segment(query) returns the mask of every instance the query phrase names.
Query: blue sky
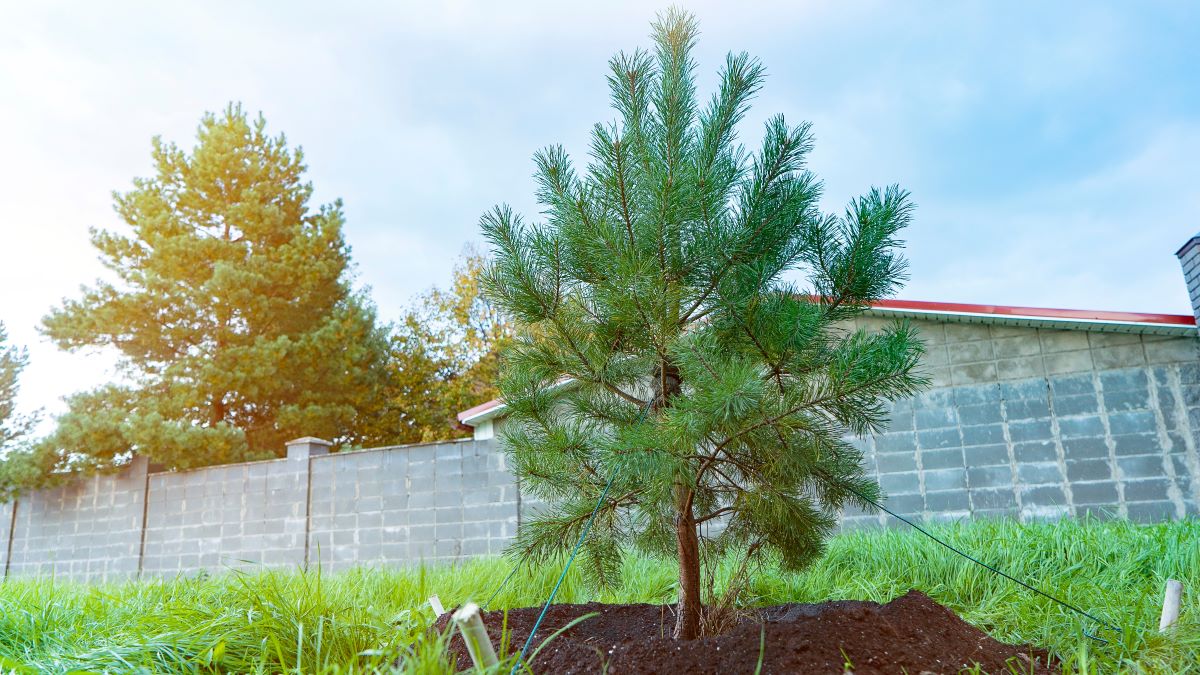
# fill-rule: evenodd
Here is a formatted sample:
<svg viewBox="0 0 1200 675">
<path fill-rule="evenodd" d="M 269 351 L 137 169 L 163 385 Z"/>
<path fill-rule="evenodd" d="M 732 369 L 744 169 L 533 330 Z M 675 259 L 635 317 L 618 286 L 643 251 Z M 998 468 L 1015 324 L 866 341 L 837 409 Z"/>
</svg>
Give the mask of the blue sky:
<svg viewBox="0 0 1200 675">
<path fill-rule="evenodd" d="M 24 377 L 22 405 L 60 411 L 59 397 L 112 378 L 112 355 L 64 355 L 40 338 L 35 325 L 50 307 L 102 273 L 87 242 L 87 227 L 117 227 L 110 192 L 147 173 L 152 135 L 190 145 L 200 114 L 239 100 L 304 148 L 319 202 L 343 197 L 360 284 L 369 285 L 384 319 L 393 319 L 417 292 L 447 279 L 450 264 L 466 242 L 478 242 L 477 217 L 497 201 L 535 215 L 530 155 L 544 144 L 561 142 L 583 162 L 591 123 L 611 119 L 603 80 L 609 55 L 647 44 L 648 25 L 658 5 L 637 2 L 573 3 L 77 3 L 0 4 L 0 316 L 15 342 L 29 346 L 33 363 Z M 764 60 L 770 77 L 743 129 L 743 141 L 753 147 L 769 114 L 813 122 L 817 143 L 809 165 L 825 181 L 825 207 L 832 211 L 871 185 L 898 183 L 911 191 L 919 211 L 907 236 L 912 278 L 901 298 L 1188 314 L 1188 300 L 1173 252 L 1200 224 L 1200 3 L 995 3 L 683 2 L 701 19 L 700 76 L 706 95 L 726 52 L 746 50 Z"/>
</svg>

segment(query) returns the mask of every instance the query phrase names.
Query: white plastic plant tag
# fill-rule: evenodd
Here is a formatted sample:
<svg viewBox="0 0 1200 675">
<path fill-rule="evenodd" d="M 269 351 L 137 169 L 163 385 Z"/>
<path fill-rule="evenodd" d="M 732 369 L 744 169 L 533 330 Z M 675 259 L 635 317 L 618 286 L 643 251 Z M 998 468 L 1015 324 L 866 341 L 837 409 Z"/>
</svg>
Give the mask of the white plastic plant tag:
<svg viewBox="0 0 1200 675">
<path fill-rule="evenodd" d="M 428 599 L 429 604 L 437 617 L 439 617 L 446 612 L 438 596 L 435 594 Z"/>
</svg>

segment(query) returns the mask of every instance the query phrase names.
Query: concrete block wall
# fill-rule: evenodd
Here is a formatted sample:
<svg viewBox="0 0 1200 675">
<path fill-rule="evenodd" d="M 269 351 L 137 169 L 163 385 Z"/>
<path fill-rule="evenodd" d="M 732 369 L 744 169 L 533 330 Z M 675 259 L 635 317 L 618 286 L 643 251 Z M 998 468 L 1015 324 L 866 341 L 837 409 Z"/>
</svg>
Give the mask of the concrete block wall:
<svg viewBox="0 0 1200 675">
<path fill-rule="evenodd" d="M 296 566 L 305 562 L 304 545 L 307 515 L 308 457 L 211 467 L 191 471 L 150 474 L 149 501 L 142 571 L 147 574 L 169 574 L 203 569 L 213 571 L 226 568 Z"/>
<path fill-rule="evenodd" d="M 5 525 L 12 543 L 6 542 L 9 556 L 5 566 L 8 575 L 40 575 L 61 576 L 90 581 L 101 581 L 128 577 L 137 573 L 145 508 L 146 462 L 140 458 L 117 473 L 93 476 L 50 489 L 37 491 L 7 505 L 8 520 Z"/>
<path fill-rule="evenodd" d="M 506 469 L 504 454 L 494 451 L 492 443 L 486 440 L 416 446 L 405 449 L 386 448 L 312 459 L 312 492 L 309 558 L 333 570 L 355 565 L 420 561 L 446 562 L 477 555 L 498 554 L 516 533 L 519 503 L 516 481 Z"/>
<path fill-rule="evenodd" d="M 924 366 L 934 385 L 921 396 L 895 404 L 888 432 L 859 441 L 869 469 L 888 495 L 886 506 L 905 515 L 928 519 L 1003 516 L 1032 519 L 1093 514 L 1144 521 L 1200 516 L 1200 364 L 1196 338 L 1052 330 L 1031 327 L 916 321 L 929 347 Z M 0 552 L 7 575 L 45 574 L 87 580 L 214 571 L 237 567 L 321 565 L 334 570 L 356 565 L 444 562 L 501 552 L 539 502 L 521 493 L 494 438 L 327 454 L 327 445 L 315 438 L 289 443 L 288 458 L 180 472 L 150 472 L 142 459 L 118 473 L 91 477 L 54 489 L 33 492 L 0 507 Z M 842 521 L 847 526 L 893 524 L 886 515 L 848 511 Z M 858 323 L 866 329 L 879 328 L 883 321 L 867 317 Z"/>
<path fill-rule="evenodd" d="M 287 459 L 209 467 L 183 472 L 151 472 L 142 458 L 120 473 L 97 475 L 50 490 L 34 491 L 0 507 L 0 569 L 11 575 L 44 575 L 91 581 L 258 567 L 295 567 L 318 563 L 332 570 L 357 565 L 406 565 L 424 562 L 449 562 L 477 555 L 499 554 L 516 533 L 521 504 L 516 482 L 491 440 L 451 442 L 327 454 L 328 444 L 313 438 L 289 444 Z"/>
<path fill-rule="evenodd" d="M 933 379 L 932 390 L 895 406 L 888 432 L 859 442 L 888 499 L 885 505 L 902 514 L 933 519 L 951 519 L 972 516 L 1015 516 L 1023 519 L 1092 514 L 1146 521 L 1198 515 L 1200 463 L 1197 454 L 1200 408 L 1200 365 L 1195 338 L 1189 338 L 915 321 L 928 345 L 925 369 Z M 887 516 L 857 512 L 845 514 L 845 525 L 888 523 Z M 870 330 L 881 325 L 880 320 L 865 319 L 859 325 Z"/>
</svg>

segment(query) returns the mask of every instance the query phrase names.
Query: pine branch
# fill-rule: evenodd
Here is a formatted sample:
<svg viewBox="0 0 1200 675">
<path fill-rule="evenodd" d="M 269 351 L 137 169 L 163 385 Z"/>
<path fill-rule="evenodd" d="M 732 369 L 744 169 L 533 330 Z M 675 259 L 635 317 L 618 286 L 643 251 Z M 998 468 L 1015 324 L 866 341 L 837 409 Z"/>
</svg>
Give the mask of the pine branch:
<svg viewBox="0 0 1200 675">
<path fill-rule="evenodd" d="M 712 512 L 698 518 L 694 519 L 694 523 L 698 525 L 709 520 L 716 518 L 727 513 L 731 513 L 737 511 L 737 507 L 730 506 L 728 507 L 724 507 Z"/>
</svg>

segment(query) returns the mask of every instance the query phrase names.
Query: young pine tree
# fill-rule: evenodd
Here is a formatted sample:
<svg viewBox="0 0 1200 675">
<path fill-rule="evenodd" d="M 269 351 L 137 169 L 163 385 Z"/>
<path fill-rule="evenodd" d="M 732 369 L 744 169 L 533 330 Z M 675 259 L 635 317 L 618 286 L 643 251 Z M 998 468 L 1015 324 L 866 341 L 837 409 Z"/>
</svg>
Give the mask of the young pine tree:
<svg viewBox="0 0 1200 675">
<path fill-rule="evenodd" d="M 748 155 L 736 141 L 735 130 L 763 81 L 763 67 L 745 54 L 728 56 L 717 91 L 705 106 L 697 101 L 691 52 L 697 31 L 693 17 L 672 9 L 653 23 L 654 51 L 616 55 L 607 81 L 619 121 L 593 127 L 590 165 L 581 176 L 559 146 L 534 155 L 545 224 L 527 225 L 504 206 L 481 219 L 495 257 L 486 277 L 486 292 L 518 323 L 519 335 L 506 353 L 501 391 L 509 412 L 501 437 L 523 485 L 548 503 L 545 512 L 523 526 L 512 552 L 542 560 L 572 546 L 602 494 L 606 494 L 580 556 L 589 576 L 603 583 L 615 573 L 625 545 L 679 558 L 679 603 L 675 635 L 696 638 L 702 618 L 702 558 L 734 549 L 747 556 L 775 555 L 787 566 L 797 568 L 817 557 L 844 504 L 866 506 L 880 495 L 847 437 L 875 432 L 886 424 L 886 401 L 912 395 L 924 382 L 915 371 L 922 348 L 911 329 L 901 324 L 873 335 L 847 328 L 849 320 L 898 287 L 905 269 L 897 234 L 911 218 L 907 194 L 898 188 L 872 189 L 836 217 L 818 211 L 819 182 L 804 167 L 811 144 L 808 124 L 788 125 L 781 116 L 768 120 L 759 152 Z M 783 280 L 788 272 L 808 280 L 798 288 Z M 719 518 L 724 528 L 701 527 Z"/>
<path fill-rule="evenodd" d="M 116 195 L 116 211 L 127 226 L 118 231 L 93 230 L 92 241 L 112 275 L 52 311 L 44 320 L 44 332 L 63 349 L 114 347 L 120 352 L 126 382 L 73 396 L 53 435 L 39 446 L 56 467 L 113 466 L 133 451 L 173 467 L 201 466 L 279 455 L 289 439 L 313 434 L 342 443 L 359 442 L 361 420 L 383 404 L 387 336 L 376 325 L 373 306 L 351 287 L 349 248 L 344 240 L 340 202 L 313 209 L 301 151 L 288 148 L 285 138 L 268 136 L 263 118 L 249 119 L 240 106 L 230 106 L 221 113 L 202 118 L 196 146 L 189 152 L 155 138 L 153 176 L 135 180 L 133 190 Z"/>
</svg>

